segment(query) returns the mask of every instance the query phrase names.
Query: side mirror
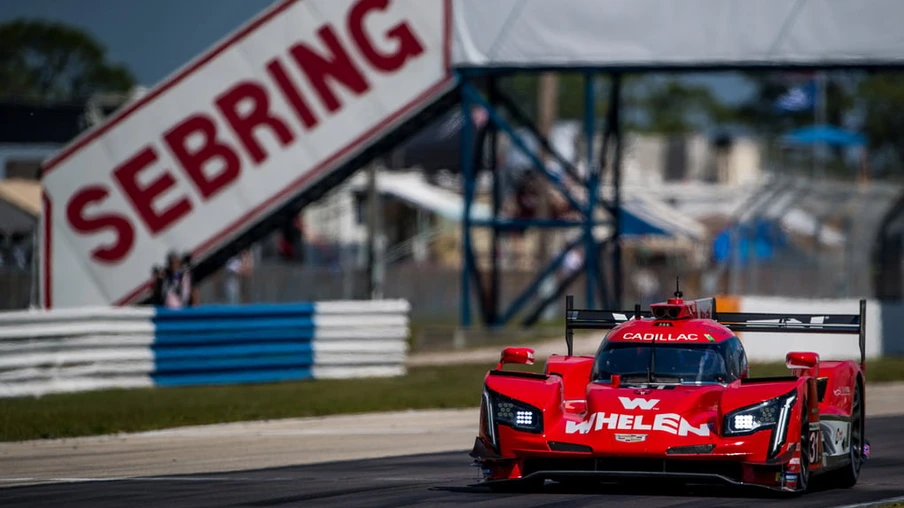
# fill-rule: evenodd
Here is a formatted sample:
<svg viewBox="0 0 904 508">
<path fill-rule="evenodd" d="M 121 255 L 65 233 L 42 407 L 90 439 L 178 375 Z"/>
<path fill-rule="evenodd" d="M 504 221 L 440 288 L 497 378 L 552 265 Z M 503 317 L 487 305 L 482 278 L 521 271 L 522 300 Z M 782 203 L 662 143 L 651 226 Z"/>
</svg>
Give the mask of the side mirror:
<svg viewBox="0 0 904 508">
<path fill-rule="evenodd" d="M 788 352 L 786 355 L 786 366 L 790 369 L 801 369 L 808 370 L 816 368 L 818 365 L 820 360 L 818 354 L 814 352 Z"/>
<path fill-rule="evenodd" d="M 529 365 L 534 365 L 534 350 L 530 348 L 514 347 L 507 347 L 502 352 L 500 361 L 497 367 L 497 370 L 501 369 L 503 365 L 507 363 Z"/>
</svg>

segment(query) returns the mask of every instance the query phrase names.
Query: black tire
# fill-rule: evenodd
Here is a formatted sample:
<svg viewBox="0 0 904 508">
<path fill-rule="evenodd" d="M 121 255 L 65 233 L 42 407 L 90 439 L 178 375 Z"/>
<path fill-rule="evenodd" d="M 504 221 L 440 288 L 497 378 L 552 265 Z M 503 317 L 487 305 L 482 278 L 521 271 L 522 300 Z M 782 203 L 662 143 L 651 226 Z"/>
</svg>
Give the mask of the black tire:
<svg viewBox="0 0 904 508">
<path fill-rule="evenodd" d="M 808 414 L 809 410 L 808 401 L 804 398 L 801 408 L 801 415 L 800 446 L 801 450 L 800 457 L 800 472 L 798 478 L 797 488 L 795 492 L 802 494 L 807 492 L 809 488 L 811 473 L 809 469 L 810 465 L 810 438 Z"/>
<path fill-rule="evenodd" d="M 862 386 L 858 378 L 853 395 L 851 418 L 851 424 L 849 440 L 849 463 L 837 470 L 830 473 L 831 485 L 837 488 L 852 488 L 858 481 L 860 472 L 863 462 L 863 450 L 865 439 L 865 415 L 862 390 Z"/>
</svg>

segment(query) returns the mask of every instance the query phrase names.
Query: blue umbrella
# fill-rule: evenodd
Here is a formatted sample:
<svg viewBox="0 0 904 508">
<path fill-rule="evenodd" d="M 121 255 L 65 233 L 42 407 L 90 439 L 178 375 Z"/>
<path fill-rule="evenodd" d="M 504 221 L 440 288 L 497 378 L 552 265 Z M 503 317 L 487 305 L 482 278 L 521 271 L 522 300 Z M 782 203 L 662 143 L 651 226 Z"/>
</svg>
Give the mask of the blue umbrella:
<svg viewBox="0 0 904 508">
<path fill-rule="evenodd" d="M 803 145 L 824 144 L 849 147 L 854 146 L 860 146 L 866 144 L 866 138 L 862 134 L 842 129 L 829 125 L 814 125 L 792 131 L 783 136 L 783 141 L 788 144 L 795 145 Z"/>
</svg>

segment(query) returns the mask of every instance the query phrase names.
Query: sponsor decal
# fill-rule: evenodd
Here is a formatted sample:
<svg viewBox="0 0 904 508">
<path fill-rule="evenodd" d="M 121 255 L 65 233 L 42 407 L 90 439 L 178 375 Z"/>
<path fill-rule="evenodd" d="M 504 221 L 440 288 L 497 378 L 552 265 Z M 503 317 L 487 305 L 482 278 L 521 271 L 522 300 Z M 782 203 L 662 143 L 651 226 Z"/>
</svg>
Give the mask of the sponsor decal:
<svg viewBox="0 0 904 508">
<path fill-rule="evenodd" d="M 775 324 L 779 325 L 796 324 L 807 324 L 795 318 L 782 317 L 775 319 L 749 320 L 748 324 Z M 815 316 L 810 316 L 809 324 L 824 324 L 828 318 L 828 316 Z"/>
<path fill-rule="evenodd" d="M 841 420 L 827 419 L 820 422 L 820 427 L 822 434 L 822 454 L 828 456 L 835 456 L 844 455 L 849 452 L 850 443 L 848 441 L 850 423 Z"/>
<path fill-rule="evenodd" d="M 818 446 L 819 442 L 818 437 L 819 433 L 818 430 L 810 430 L 808 440 L 808 448 L 807 452 L 808 456 L 808 460 L 810 464 L 818 463 Z"/>
<path fill-rule="evenodd" d="M 666 413 L 656 414 L 651 417 L 644 415 L 635 415 L 615 413 L 597 412 L 590 415 L 588 420 L 581 422 L 567 421 L 565 430 L 566 434 L 586 434 L 591 431 L 616 430 L 656 431 L 684 437 L 689 435 L 710 436 L 709 426 L 705 423 L 698 426 L 694 426 L 680 415 L 673 413 Z"/>
<path fill-rule="evenodd" d="M 845 386 L 837 388 L 836 388 L 833 392 L 835 396 L 848 396 L 851 394 L 851 390 L 849 386 Z"/>
<path fill-rule="evenodd" d="M 702 299 L 694 300 L 692 303 L 693 308 L 692 311 L 699 319 L 711 319 L 714 299 L 710 298 Z"/>
<path fill-rule="evenodd" d="M 642 442 L 646 440 L 647 434 L 615 434 L 616 441 L 628 443 L 633 443 Z"/>
<path fill-rule="evenodd" d="M 798 480 L 798 474 L 796 473 L 786 473 L 785 476 L 785 481 L 790 484 L 795 484 Z"/>
<path fill-rule="evenodd" d="M 567 421 L 566 426 L 566 434 L 585 434 L 591 431 L 610 430 L 631 430 L 664 432 L 683 437 L 692 434 L 699 436 L 710 436 L 709 426 L 705 423 L 698 426 L 694 426 L 680 415 L 673 413 L 664 413 L 652 415 L 639 415 L 599 412 L 590 415 L 588 420 L 581 422 Z M 660 399 L 617 397 L 626 410 L 634 410 L 638 409 L 646 411 L 655 410 Z"/>
<path fill-rule="evenodd" d="M 622 340 L 654 341 L 695 341 L 699 340 L 699 335 L 695 333 L 685 334 L 659 333 L 629 333 L 622 335 Z"/>
<path fill-rule="evenodd" d="M 710 342 L 716 342 L 714 337 L 708 333 L 704 333 L 704 337 Z"/>
<path fill-rule="evenodd" d="M 659 401 L 658 399 L 631 398 L 627 397 L 619 397 L 619 399 L 625 409 L 631 409 L 654 410 Z"/>
</svg>

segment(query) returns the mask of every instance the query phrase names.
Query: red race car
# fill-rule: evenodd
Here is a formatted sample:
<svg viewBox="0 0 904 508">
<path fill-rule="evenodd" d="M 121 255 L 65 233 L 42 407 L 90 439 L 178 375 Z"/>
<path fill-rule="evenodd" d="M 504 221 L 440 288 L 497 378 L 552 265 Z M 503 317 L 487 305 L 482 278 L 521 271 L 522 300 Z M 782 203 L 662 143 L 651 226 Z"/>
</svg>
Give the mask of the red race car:
<svg viewBox="0 0 904 508">
<path fill-rule="evenodd" d="M 651 306 L 650 311 L 605 311 L 573 309 L 573 296 L 567 296 L 566 337 L 568 355 L 550 355 L 543 374 L 502 369 L 504 364 L 533 364 L 533 349 L 505 348 L 499 365 L 486 375 L 480 411 L 479 433 L 471 453 L 484 476 L 481 484 L 498 491 L 541 487 L 547 479 L 565 483 L 625 479 L 666 478 L 689 484 L 710 483 L 764 487 L 778 491 L 805 493 L 816 474 L 831 480 L 835 486 L 852 487 L 870 453 L 865 436 L 865 301 L 861 301 L 859 315 L 828 315 L 717 313 L 715 298 L 684 301 L 679 290 L 672 299 Z M 788 377 L 749 378 L 747 358 L 738 332 L 858 334 L 861 361 L 823 361 L 815 352 L 787 352 Z M 573 356 L 574 329 L 610 329 L 594 356 Z"/>
</svg>

